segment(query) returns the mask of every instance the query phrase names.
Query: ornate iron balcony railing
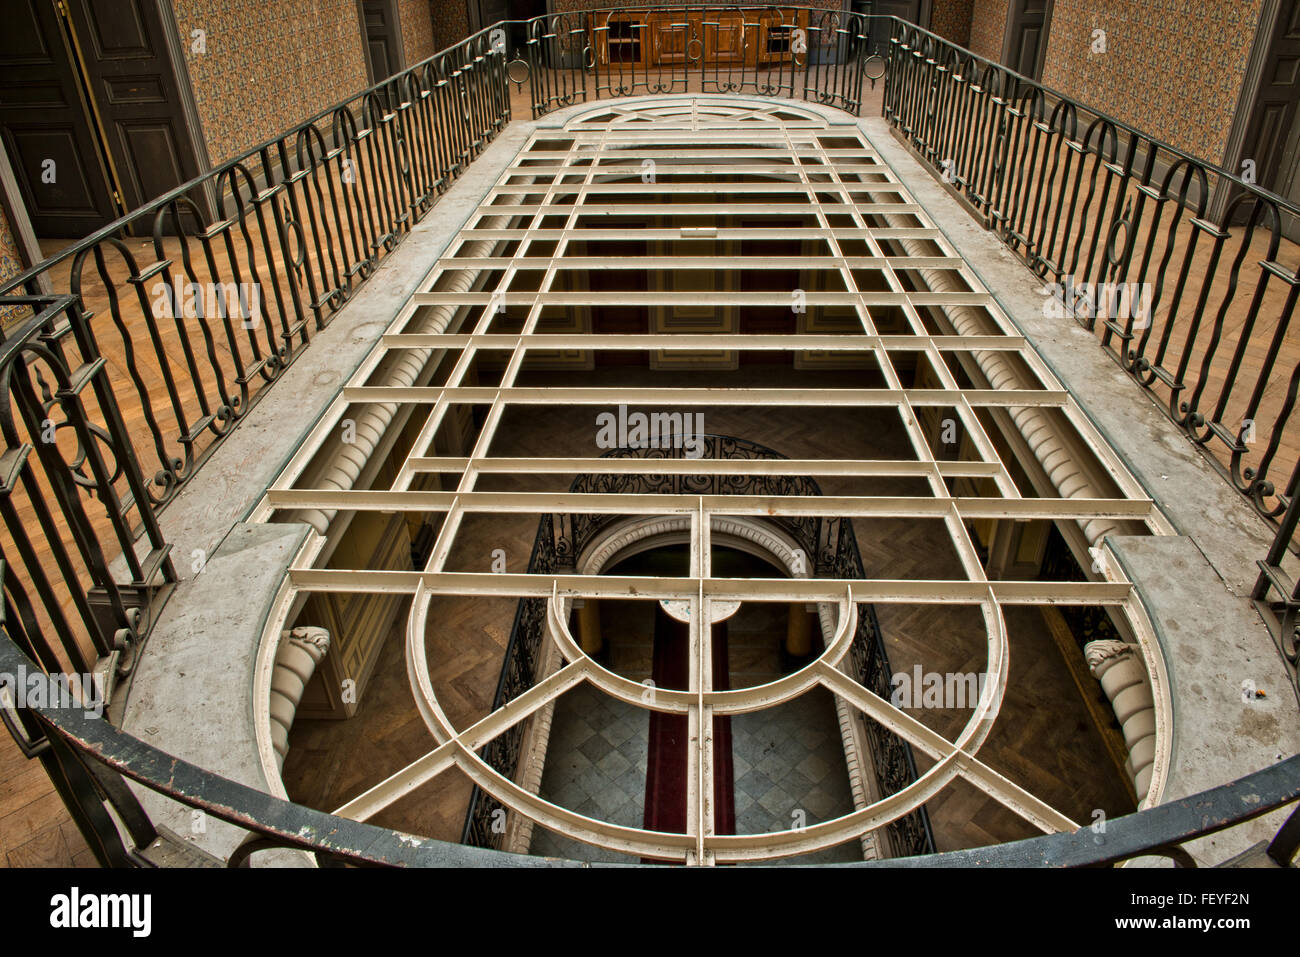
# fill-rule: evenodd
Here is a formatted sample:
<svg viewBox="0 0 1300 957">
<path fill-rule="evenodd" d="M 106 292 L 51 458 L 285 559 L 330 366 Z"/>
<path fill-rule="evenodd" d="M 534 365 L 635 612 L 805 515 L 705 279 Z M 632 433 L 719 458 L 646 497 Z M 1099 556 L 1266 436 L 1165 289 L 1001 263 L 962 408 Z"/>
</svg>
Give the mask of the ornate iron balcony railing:
<svg viewBox="0 0 1300 957">
<path fill-rule="evenodd" d="M 534 117 L 580 102 L 618 97 L 686 93 L 741 94 L 802 99 L 860 114 L 864 89 L 884 76 L 892 18 L 793 5 L 701 5 L 684 3 L 617 7 L 539 17 L 525 24 L 524 63 L 512 66 L 511 79 L 528 80 Z"/>
<path fill-rule="evenodd" d="M 511 854 L 483 848 L 417 838 L 389 829 L 341 818 L 268 795 L 180 760 L 79 709 L 41 706 L 13 708 L 0 692 L 0 716 L 27 755 L 39 759 L 103 866 L 155 866 L 160 836 L 123 780 L 127 778 L 196 810 L 249 831 L 251 839 L 228 861 L 228 866 L 246 865 L 251 852 L 276 847 L 295 848 L 312 853 L 320 864 L 363 864 L 385 866 L 582 866 L 576 862 Z M 1255 819 L 1300 799 L 1300 755 L 1228 784 L 1190 797 L 1108 821 L 1104 838 L 1086 826 L 1073 833 L 1059 833 L 985 848 L 839 866 L 898 864 L 913 866 L 1098 866 L 1150 855 L 1165 855 L 1184 866 L 1195 864 L 1180 845 Z M 30 651 L 39 636 L 15 620 L 24 610 L 6 590 L 5 617 L 0 623 L 0 674 L 13 675 L 37 667 Z M 1266 848 L 1270 860 L 1287 867 L 1300 847 L 1300 811 L 1293 811 Z M 121 833 L 107 814 L 110 806 L 127 831 Z"/>
<path fill-rule="evenodd" d="M 914 152 L 1045 282 L 1064 316 L 1073 315 L 1153 398 L 1254 508 L 1277 528 L 1275 544 L 1262 562 L 1254 597 L 1272 625 L 1275 639 L 1296 680 L 1300 586 L 1282 568 L 1285 553 L 1298 550 L 1300 450 L 1294 416 L 1300 384 L 1300 361 L 1285 349 L 1300 290 L 1300 248 L 1285 237 L 1300 238 L 1300 207 L 1263 188 L 911 24 L 894 24 L 883 114 Z"/>
</svg>

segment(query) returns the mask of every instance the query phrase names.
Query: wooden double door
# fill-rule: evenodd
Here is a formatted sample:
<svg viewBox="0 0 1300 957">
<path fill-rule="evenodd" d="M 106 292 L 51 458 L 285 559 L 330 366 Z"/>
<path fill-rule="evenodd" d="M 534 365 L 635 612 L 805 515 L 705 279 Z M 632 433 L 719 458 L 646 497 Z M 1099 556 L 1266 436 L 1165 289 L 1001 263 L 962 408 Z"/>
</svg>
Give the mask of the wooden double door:
<svg viewBox="0 0 1300 957">
<path fill-rule="evenodd" d="M 595 22 L 597 58 L 601 65 L 629 65 L 642 67 L 716 65 L 755 66 L 803 61 L 796 31 L 802 30 L 807 45 L 808 11 L 770 8 L 761 10 L 695 10 L 599 14 Z"/>
<path fill-rule="evenodd" d="M 1262 36 L 1258 42 L 1267 42 L 1268 46 L 1246 132 L 1243 158 L 1254 161 L 1256 182 L 1294 204 L 1300 205 L 1300 4 L 1281 3 L 1270 35 Z M 1300 242 L 1300 218 L 1288 215 L 1283 218 L 1283 232 L 1294 242 Z"/>
<path fill-rule="evenodd" d="M 153 0 L 0 0 L 0 133 L 36 235 L 72 239 L 92 231 L 200 173 L 196 124 L 187 121 L 178 65 L 181 54 L 172 15 Z"/>
</svg>

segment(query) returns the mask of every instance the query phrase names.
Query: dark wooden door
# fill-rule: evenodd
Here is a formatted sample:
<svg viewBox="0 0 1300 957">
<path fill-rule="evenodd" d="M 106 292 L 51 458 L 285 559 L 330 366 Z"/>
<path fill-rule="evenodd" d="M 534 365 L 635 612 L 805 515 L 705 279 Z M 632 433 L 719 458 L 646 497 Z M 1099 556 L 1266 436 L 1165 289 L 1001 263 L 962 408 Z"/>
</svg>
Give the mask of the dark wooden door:
<svg viewBox="0 0 1300 957">
<path fill-rule="evenodd" d="M 201 173 L 201 167 L 184 113 L 176 65 L 156 3 L 147 0 L 0 0 L 0 128 L 36 235 L 53 238 L 75 238 L 91 232 Z"/>
<path fill-rule="evenodd" d="M 1013 70 L 1035 80 L 1040 79 L 1046 47 L 1052 4 L 1051 0 L 1012 0 L 1009 13 L 1004 63 Z"/>
<path fill-rule="evenodd" d="M 53 4 L 45 0 L 0 0 L 0 126 L 0 130 L 37 236 L 75 239 L 113 220 L 117 215 L 109 170 L 92 119 L 93 115 L 76 71 L 69 39 Z"/>
<path fill-rule="evenodd" d="M 92 92 L 121 198 L 127 209 L 135 209 L 198 175 L 201 171 L 182 104 L 176 65 L 155 0 L 64 0 L 79 48 L 88 86 Z"/>
<path fill-rule="evenodd" d="M 502 21 L 511 19 L 516 16 L 515 3 L 510 0 L 478 0 L 477 6 L 479 21 L 479 26 L 471 29 L 480 29 L 492 26 Z M 617 4 L 607 3 L 601 3 L 594 6 L 605 7 L 617 6 Z M 544 8 L 535 16 L 546 13 Z"/>
<path fill-rule="evenodd" d="M 403 68 L 403 58 L 396 12 L 392 0 L 362 0 L 361 8 L 371 82 L 378 83 L 392 76 Z"/>
<path fill-rule="evenodd" d="M 929 25 L 931 3 L 927 0 L 878 0 L 871 4 L 853 2 L 852 9 L 856 12 L 886 16 L 895 16 L 928 29 Z M 818 15 L 813 14 L 813 22 L 817 23 Z"/>
<path fill-rule="evenodd" d="M 1284 4 L 1279 13 L 1262 73 L 1242 156 L 1253 163 L 1256 183 L 1300 205 L 1300 4 Z M 1300 241 L 1300 222 L 1288 216 L 1284 226 L 1290 238 Z"/>
</svg>

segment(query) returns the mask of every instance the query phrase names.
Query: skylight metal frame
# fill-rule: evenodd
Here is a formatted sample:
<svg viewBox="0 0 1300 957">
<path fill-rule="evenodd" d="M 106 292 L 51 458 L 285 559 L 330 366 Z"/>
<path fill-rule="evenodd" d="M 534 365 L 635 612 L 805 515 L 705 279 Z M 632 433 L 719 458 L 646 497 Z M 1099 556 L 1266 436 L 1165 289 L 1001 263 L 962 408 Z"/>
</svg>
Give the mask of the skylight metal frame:
<svg viewBox="0 0 1300 957">
<path fill-rule="evenodd" d="M 989 581 L 964 523 L 974 518 L 1072 520 L 1106 517 L 1144 522 L 1154 534 L 1173 530 L 1051 371 L 855 125 L 833 125 L 815 113 L 768 101 L 759 107 L 731 96 L 677 96 L 590 110 L 559 129 L 537 129 L 471 215 L 427 278 L 267 492 L 254 517 L 267 520 L 288 509 L 439 512 L 445 517 L 424 569 L 418 572 L 292 567 L 288 581 L 295 593 L 346 592 L 412 595 L 406 648 L 414 695 L 438 747 L 335 812 L 363 820 L 455 765 L 507 807 L 567 836 L 631 854 L 700 864 L 772 858 L 833 846 L 906 814 L 958 775 L 1046 832 L 1078 826 L 974 757 L 999 711 L 1006 683 L 1004 604 L 1097 604 L 1135 613 L 1133 586 L 1110 565 L 1099 582 Z M 476 754 L 488 741 L 585 680 L 628 701 L 627 682 L 585 656 L 567 631 L 567 611 L 573 598 L 629 598 L 688 600 L 692 662 L 687 692 L 658 691 L 650 708 L 687 713 L 692 739 L 687 835 L 670 835 L 620 827 L 558 807 L 497 774 Z M 656 459 L 655 470 L 671 474 L 911 477 L 926 480 L 930 496 L 821 496 L 638 495 L 479 491 L 479 476 L 511 473 L 626 473 L 646 470 L 644 459 L 492 457 L 487 453 L 507 408 L 529 404 L 616 406 L 819 406 L 827 404 L 897 408 L 914 459 Z M 819 684 L 936 759 L 933 767 L 905 790 L 834 821 L 767 835 L 719 835 L 714 833 L 711 718 L 787 701 Z M 570 243 L 590 239 L 760 238 L 766 236 L 822 238 L 832 254 L 801 260 L 839 273 L 846 292 L 807 292 L 807 306 L 849 305 L 862 323 L 861 333 L 840 335 L 545 335 L 536 331 L 544 307 L 609 303 L 753 305 L 790 304 L 780 293 L 681 294 L 654 290 L 628 295 L 553 290 L 558 273 L 576 269 L 789 269 L 786 259 L 735 256 L 614 258 L 565 256 Z M 715 517 L 768 515 L 906 516 L 942 521 L 966 577 L 962 580 L 729 579 L 712 576 L 709 542 Z M 978 605 L 989 633 L 989 682 L 965 730 L 951 743 L 860 686 L 840 670 L 858 602 Z M 690 574 L 682 578 L 457 572 L 445 569 L 465 515 L 481 512 L 579 512 L 690 516 Z M 430 685 L 423 638 L 430 599 L 434 595 L 547 597 L 549 633 L 565 663 L 525 694 L 466 729 L 451 727 Z M 708 349 L 812 350 L 871 354 L 886 381 L 879 389 L 522 387 L 515 384 L 530 349 L 642 351 Z M 816 602 L 837 608 L 837 637 L 814 664 L 769 686 L 725 692 L 713 690 L 706 620 L 712 601 Z M 1111 499 L 1023 498 L 975 410 L 1031 406 L 1061 409 L 1066 422 L 1123 493 Z M 391 490 L 325 490 L 296 487 L 312 458 L 356 402 L 396 403 L 425 420 Z M 817 225 L 789 229 L 588 227 L 579 221 L 605 215 L 703 216 L 736 213 L 814 215 Z M 1013 352 L 1040 384 L 1027 389 L 962 389 L 943 359 L 944 352 Z M 368 384 L 385 356 L 403 349 L 433 349 L 456 360 L 444 384 L 419 388 Z M 468 456 L 426 455 L 450 407 L 458 402 L 487 405 L 486 420 Z M 918 408 L 951 407 L 980 458 L 938 461 L 920 427 Z M 997 331 L 977 336 L 930 334 L 918 311 L 933 306 L 976 306 L 986 311 Z M 696 193 L 789 193 L 790 203 L 616 204 L 601 201 L 611 193 L 664 197 Z M 471 306 L 466 333 L 405 332 L 417 309 L 438 305 Z M 939 389 L 905 388 L 890 358 L 897 352 L 924 353 L 941 384 Z M 499 271 L 496 289 L 467 293 L 433 291 L 446 271 Z M 498 386 L 466 387 L 464 375 L 482 350 L 509 353 Z M 951 270 L 971 292 L 910 290 L 898 271 Z M 902 238 L 929 239 L 941 248 L 934 257 L 888 256 L 881 242 Z M 987 478 L 998 494 L 979 498 L 951 496 L 945 478 Z M 701 177 L 690 183 L 641 183 L 642 160 L 673 159 L 657 170 Z M 900 308 L 910 332 L 881 334 L 870 316 L 878 304 Z M 498 303 L 528 309 L 519 334 L 492 332 Z M 460 474 L 455 492 L 413 491 L 416 477 L 431 472 Z M 486 239 L 520 243 L 509 256 L 461 255 L 469 244 Z M 889 289 L 859 291 L 853 270 L 877 270 Z M 867 219 L 888 214 L 916 216 L 917 227 L 870 225 Z M 510 290 L 516 275 L 542 272 L 537 290 Z M 785 174 L 798 180 L 737 184 L 725 178 Z M 848 256 L 839 242 L 865 240 L 871 256 Z M 502 217 L 528 221 L 506 228 L 484 224 Z M 664 138 L 694 143 L 691 149 L 663 147 Z M 879 183 L 844 181 L 855 174 L 885 178 Z M 845 138 L 858 141 L 854 149 L 824 145 Z M 851 216 L 854 226 L 831 225 L 832 216 Z M 631 177 L 635 182 L 596 182 L 598 176 Z M 532 253 L 535 244 L 555 242 L 554 251 Z M 817 195 L 834 194 L 841 202 L 822 204 Z M 872 203 L 882 193 L 899 201 Z"/>
</svg>

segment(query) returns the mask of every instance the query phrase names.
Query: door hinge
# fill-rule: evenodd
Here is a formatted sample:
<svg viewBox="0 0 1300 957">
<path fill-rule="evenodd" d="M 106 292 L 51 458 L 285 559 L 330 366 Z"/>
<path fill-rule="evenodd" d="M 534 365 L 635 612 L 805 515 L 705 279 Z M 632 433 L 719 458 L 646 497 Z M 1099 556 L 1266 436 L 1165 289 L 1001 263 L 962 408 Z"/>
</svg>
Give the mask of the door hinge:
<svg viewBox="0 0 1300 957">
<path fill-rule="evenodd" d="M 55 6 L 58 12 L 64 19 L 68 19 L 68 12 L 65 3 L 61 0 L 56 0 Z"/>
<path fill-rule="evenodd" d="M 112 197 L 119 210 L 126 211 L 121 197 L 119 191 L 113 189 L 112 193 Z"/>
</svg>

